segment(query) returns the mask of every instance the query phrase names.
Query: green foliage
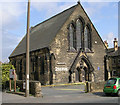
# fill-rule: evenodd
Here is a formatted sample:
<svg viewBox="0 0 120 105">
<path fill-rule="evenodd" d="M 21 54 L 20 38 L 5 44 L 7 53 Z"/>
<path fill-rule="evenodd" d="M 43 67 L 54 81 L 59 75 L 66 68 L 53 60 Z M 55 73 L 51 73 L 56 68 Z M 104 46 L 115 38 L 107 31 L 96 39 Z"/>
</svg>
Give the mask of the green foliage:
<svg viewBox="0 0 120 105">
<path fill-rule="evenodd" d="M 7 80 L 8 82 L 9 80 L 9 70 L 11 69 L 15 69 L 13 65 L 9 63 L 7 64 L 2 64 L 2 67 L 1 65 L 0 70 L 2 70 L 2 84 L 5 84 Z"/>
</svg>

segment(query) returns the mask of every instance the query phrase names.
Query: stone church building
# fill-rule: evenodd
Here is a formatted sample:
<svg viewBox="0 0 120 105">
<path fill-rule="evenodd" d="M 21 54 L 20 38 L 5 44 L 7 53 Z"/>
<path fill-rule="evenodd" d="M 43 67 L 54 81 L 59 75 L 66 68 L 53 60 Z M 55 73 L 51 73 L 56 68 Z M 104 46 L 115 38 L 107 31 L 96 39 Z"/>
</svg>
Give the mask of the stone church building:
<svg viewBox="0 0 120 105">
<path fill-rule="evenodd" d="M 92 82 L 104 81 L 105 79 L 105 73 L 104 58 L 106 54 L 106 47 L 100 36 L 91 21 L 87 14 L 79 2 L 76 5 L 58 14 L 39 24 L 35 26 L 30 29 L 30 80 L 36 80 L 41 82 L 41 84 L 51 84 L 75 82 L 94 81 Z M 24 80 L 25 78 L 26 66 L 26 35 L 14 50 L 10 56 L 9 58 L 11 63 L 15 66 L 18 80 Z"/>
</svg>

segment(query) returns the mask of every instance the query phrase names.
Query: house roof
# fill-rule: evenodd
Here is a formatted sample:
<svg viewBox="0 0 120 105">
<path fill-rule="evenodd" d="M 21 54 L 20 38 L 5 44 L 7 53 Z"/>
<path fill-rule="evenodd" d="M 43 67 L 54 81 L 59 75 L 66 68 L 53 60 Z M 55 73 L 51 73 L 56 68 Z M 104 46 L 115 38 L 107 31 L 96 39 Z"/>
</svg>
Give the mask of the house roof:
<svg viewBox="0 0 120 105">
<path fill-rule="evenodd" d="M 107 51 L 107 53 L 109 53 L 114 52 L 114 48 L 109 48 Z"/>
<path fill-rule="evenodd" d="M 120 56 L 120 48 L 119 46 L 117 51 L 114 51 L 114 48 L 108 49 L 108 56 Z"/>
<path fill-rule="evenodd" d="M 47 47 L 49 47 L 50 44 L 55 37 L 58 32 L 63 25 L 75 9 L 77 5 L 74 6 L 58 14 L 43 22 L 31 28 L 30 35 L 30 51 L 33 51 Z M 14 50 L 10 56 L 8 57 L 12 57 L 26 53 L 26 34 L 24 37 L 18 45 Z"/>
</svg>

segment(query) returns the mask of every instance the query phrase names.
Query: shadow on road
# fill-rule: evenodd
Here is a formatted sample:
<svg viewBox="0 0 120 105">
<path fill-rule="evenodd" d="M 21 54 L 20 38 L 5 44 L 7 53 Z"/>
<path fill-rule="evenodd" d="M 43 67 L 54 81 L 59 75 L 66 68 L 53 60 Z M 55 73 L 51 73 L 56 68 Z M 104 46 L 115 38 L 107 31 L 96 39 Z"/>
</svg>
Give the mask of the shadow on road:
<svg viewBox="0 0 120 105">
<path fill-rule="evenodd" d="M 23 92 L 14 92 L 6 91 L 6 93 L 10 94 L 14 94 L 22 96 L 25 96 L 25 93 Z"/>
<path fill-rule="evenodd" d="M 106 96 L 104 92 L 96 92 L 92 93 L 92 94 L 102 97 L 119 97 L 115 94 L 114 94 Z"/>
</svg>

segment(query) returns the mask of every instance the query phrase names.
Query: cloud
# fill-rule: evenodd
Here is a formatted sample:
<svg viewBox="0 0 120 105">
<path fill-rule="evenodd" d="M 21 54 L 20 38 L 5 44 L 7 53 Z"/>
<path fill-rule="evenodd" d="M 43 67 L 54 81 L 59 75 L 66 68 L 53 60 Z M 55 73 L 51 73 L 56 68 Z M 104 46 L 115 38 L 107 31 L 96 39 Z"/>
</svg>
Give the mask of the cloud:
<svg viewBox="0 0 120 105">
<path fill-rule="evenodd" d="M 27 10 L 23 9 L 23 5 L 25 4 L 21 3 L 14 3 L 16 2 L 11 3 L 7 2 L 9 3 L 1 3 L 3 4 L 1 8 L 2 9 L 2 13 L 1 11 L 0 15 L 2 19 L 2 24 L 3 26 L 1 27 L 9 28 L 9 29 L 17 27 L 16 26 L 16 24 L 18 28 L 19 25 L 17 25 L 21 22 L 19 22 L 19 18 L 24 12 L 25 14 L 25 11 Z"/>
<path fill-rule="evenodd" d="M 30 0 L 33 2 L 76 2 L 76 0 Z M 82 2 L 119 2 L 119 0 L 79 0 Z M 1 0 L 1 2 L 27 2 L 29 0 Z"/>
<path fill-rule="evenodd" d="M 58 2 L 40 2 L 42 3 L 33 2 L 31 5 L 32 8 L 43 13 L 43 11 L 46 18 L 53 16 L 58 13 L 74 5 L 73 1 L 72 3 L 70 2 L 63 2 L 61 6 Z"/>
<path fill-rule="evenodd" d="M 113 43 L 115 36 L 113 33 L 114 32 L 111 32 L 103 36 L 103 40 L 105 41 L 106 39 L 108 43 L 110 48 L 113 47 Z"/>
<path fill-rule="evenodd" d="M 2 62 L 6 61 L 7 57 L 9 56 L 12 51 L 16 46 L 21 39 L 21 37 L 20 33 L 19 33 L 15 30 L 19 30 L 19 29 L 24 26 L 21 25 L 21 21 L 19 20 L 22 15 L 26 12 L 26 9 L 22 7 L 25 7 L 25 3 L 7 2 L 8 3 L 2 2 L 0 6 L 0 32 L 1 33 L 0 36 L 1 34 L 0 39 L 1 39 L 0 42 L 1 42 L 0 45 L 0 52 L 1 50 L 0 55 L 3 55 L 1 56 L 3 57 L 0 56 L 0 61 L 4 61 Z"/>
<path fill-rule="evenodd" d="M 96 14 L 100 13 L 101 9 L 104 7 L 108 6 L 110 4 L 107 2 L 90 2 L 84 3 L 83 1 L 83 6 L 85 10 L 90 17 L 96 16 Z"/>
<path fill-rule="evenodd" d="M 3 52 L 2 56 L 2 60 L 3 62 L 6 61 L 7 57 L 11 55 L 9 54 L 11 54 L 13 50 L 20 41 L 22 38 L 21 36 L 17 36 L 13 34 L 7 32 L 3 32 L 2 36 L 3 34 L 2 40 L 3 44 L 2 42 L 2 54 Z M 5 37 L 4 38 L 4 36 L 5 36 Z"/>
</svg>

